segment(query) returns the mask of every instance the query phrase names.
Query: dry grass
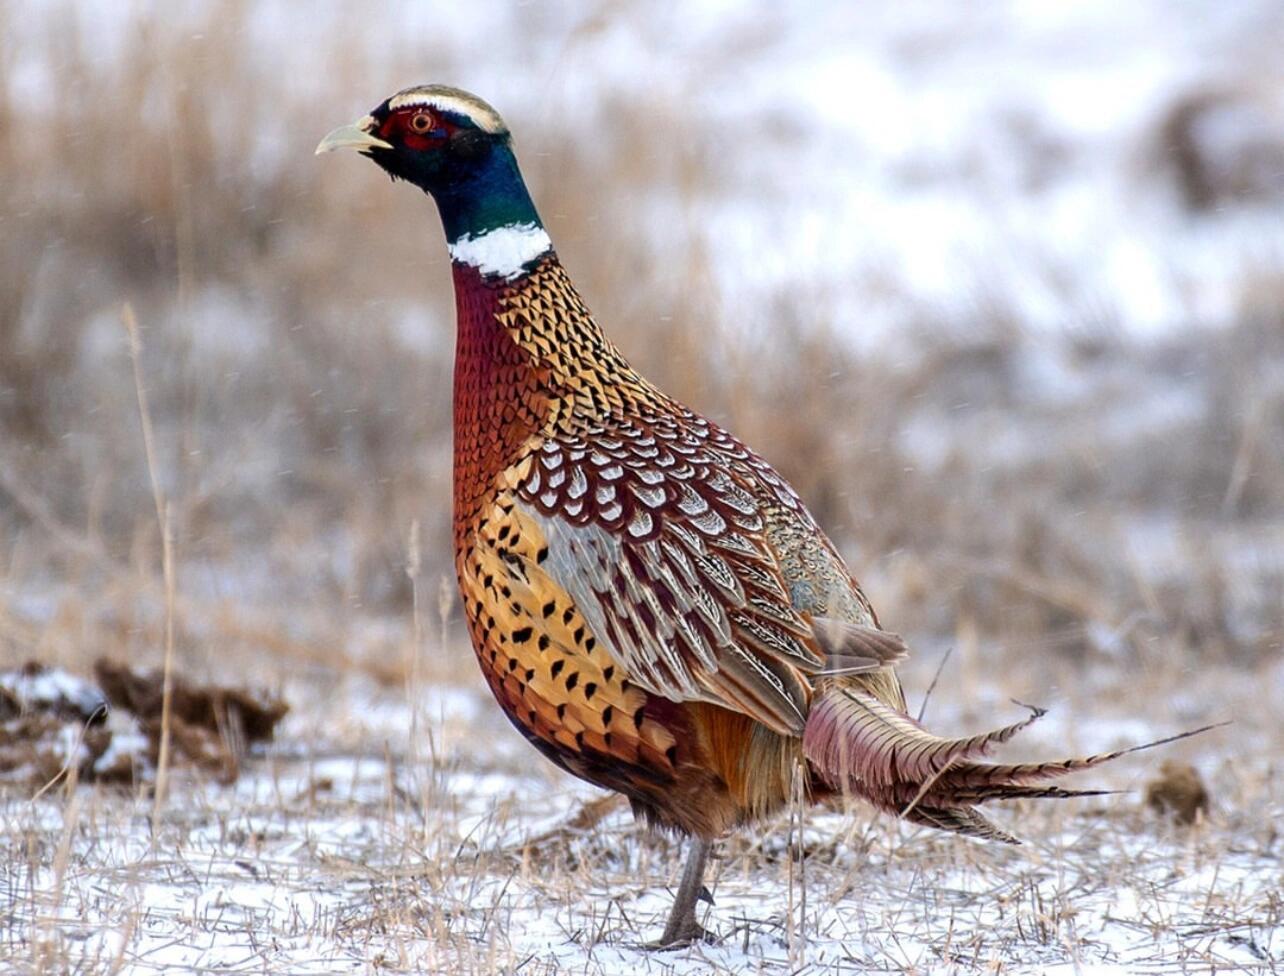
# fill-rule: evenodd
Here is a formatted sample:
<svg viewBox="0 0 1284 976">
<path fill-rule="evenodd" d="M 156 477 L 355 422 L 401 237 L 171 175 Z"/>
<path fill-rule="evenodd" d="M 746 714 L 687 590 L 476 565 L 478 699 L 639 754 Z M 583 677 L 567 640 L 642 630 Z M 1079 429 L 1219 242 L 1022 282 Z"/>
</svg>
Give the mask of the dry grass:
<svg viewBox="0 0 1284 976">
<path fill-rule="evenodd" d="M 1184 834 L 1136 813 L 1132 801 L 1019 812 L 1028 848 L 1000 851 L 830 813 L 810 818 L 806 867 L 790 867 L 787 825 L 730 840 L 721 865 L 715 926 L 729 941 L 689 955 L 637 956 L 626 945 L 653 933 L 676 864 L 671 843 L 638 835 L 623 817 L 527 846 L 593 794 L 542 768 L 490 710 L 450 602 L 448 517 L 451 313 L 447 270 L 430 207 L 358 165 L 314 165 L 317 136 L 408 81 L 467 77 L 467 52 L 434 43 L 351 46 L 365 22 L 337 14 L 283 62 L 255 26 L 253 4 L 217 0 L 176 15 L 135 13 L 111 58 L 74 6 L 26 20 L 0 5 L 0 582 L 0 664 L 34 658 L 84 671 L 97 656 L 160 664 L 172 610 L 174 663 L 190 676 L 257 681 L 283 691 L 299 708 L 279 746 L 239 789 L 178 772 L 149 839 L 150 795 L 68 788 L 40 799 L 0 794 L 0 952 L 32 972 L 159 970 L 166 944 L 214 945 L 200 963 L 215 971 L 358 969 L 557 972 L 1012 968 L 1119 959 L 1130 970 L 1187 971 L 1233 959 L 1278 967 L 1281 902 L 1257 877 L 1278 855 L 1280 729 L 1264 705 L 1284 694 L 1284 272 L 1268 262 L 1243 268 L 1234 327 L 1210 333 L 1196 321 L 1146 343 L 1100 323 L 1062 335 L 1030 334 L 996 293 L 907 316 L 889 342 L 855 351 L 824 311 L 877 282 L 852 283 L 841 295 L 797 287 L 765 304 L 754 322 L 729 322 L 701 226 L 675 225 L 660 244 L 633 230 L 657 199 L 697 202 L 728 191 L 719 131 L 654 152 L 654 134 L 686 127 L 679 99 L 641 91 L 588 121 L 535 112 L 514 118 L 528 175 L 564 260 L 611 333 L 646 373 L 756 446 L 795 483 L 850 560 L 886 620 L 920 650 L 906 683 L 921 690 L 946 645 L 958 650 L 932 712 L 947 727 L 980 726 L 1007 695 L 1060 704 L 1059 739 L 1081 746 L 1233 716 L 1237 727 L 1186 746 L 1216 785 L 1211 822 Z M 132 302 L 144 339 L 139 367 L 153 417 L 158 521 L 120 308 Z M 34 124 L 25 64 L 56 64 L 59 85 Z M 533 8 L 516 15 L 533 44 L 572 44 Z M 162 569 L 162 526 L 173 529 L 172 587 Z M 729 59 L 770 40 L 730 38 Z M 1099 906 L 1132 891 L 1127 911 Z"/>
</svg>

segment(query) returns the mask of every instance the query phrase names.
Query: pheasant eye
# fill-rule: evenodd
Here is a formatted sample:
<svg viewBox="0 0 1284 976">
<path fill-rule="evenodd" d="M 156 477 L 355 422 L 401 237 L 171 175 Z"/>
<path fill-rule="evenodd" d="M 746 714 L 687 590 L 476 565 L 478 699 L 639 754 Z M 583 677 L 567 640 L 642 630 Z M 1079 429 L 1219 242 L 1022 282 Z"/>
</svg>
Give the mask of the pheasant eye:
<svg viewBox="0 0 1284 976">
<path fill-rule="evenodd" d="M 418 134 L 424 134 L 433 128 L 433 121 L 431 115 L 425 112 L 415 113 L 410 120 L 409 125 L 412 131 Z"/>
</svg>

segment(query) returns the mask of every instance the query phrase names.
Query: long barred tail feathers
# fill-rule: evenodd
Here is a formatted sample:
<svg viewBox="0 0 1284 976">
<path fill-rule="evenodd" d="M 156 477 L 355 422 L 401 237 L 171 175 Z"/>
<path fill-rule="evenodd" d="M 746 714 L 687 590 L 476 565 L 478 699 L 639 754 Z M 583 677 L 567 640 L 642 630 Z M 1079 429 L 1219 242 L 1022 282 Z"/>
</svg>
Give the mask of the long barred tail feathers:
<svg viewBox="0 0 1284 976">
<path fill-rule="evenodd" d="M 803 736 L 803 755 L 830 786 L 863 797 L 881 808 L 916 823 L 987 839 L 1016 843 L 1016 839 L 987 820 L 973 805 L 997 799 L 1030 798 L 1062 798 L 1099 795 L 1113 791 L 1067 789 L 1046 784 L 1051 780 L 1112 761 L 1123 756 L 1197 735 L 1228 723 L 1207 726 L 1132 747 L 1091 756 L 1036 763 L 1000 764 L 979 761 L 994 745 L 1005 742 L 1045 714 L 1045 710 L 1030 706 L 1031 715 L 1019 722 L 968 738 L 946 739 L 927 731 L 915 720 L 865 692 L 849 687 L 831 686 L 820 693 L 812 705 Z"/>
</svg>

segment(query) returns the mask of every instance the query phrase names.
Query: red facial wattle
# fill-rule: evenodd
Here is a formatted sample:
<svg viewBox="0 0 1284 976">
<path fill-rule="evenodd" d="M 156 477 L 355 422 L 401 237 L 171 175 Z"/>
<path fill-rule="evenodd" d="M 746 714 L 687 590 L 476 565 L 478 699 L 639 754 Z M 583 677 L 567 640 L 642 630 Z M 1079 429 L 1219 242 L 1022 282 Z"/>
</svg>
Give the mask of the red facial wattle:
<svg viewBox="0 0 1284 976">
<path fill-rule="evenodd" d="M 379 137 L 394 144 L 399 143 L 413 150 L 424 151 L 441 148 L 458 129 L 459 127 L 422 107 L 409 107 L 392 113 L 382 122 L 378 133 Z"/>
</svg>

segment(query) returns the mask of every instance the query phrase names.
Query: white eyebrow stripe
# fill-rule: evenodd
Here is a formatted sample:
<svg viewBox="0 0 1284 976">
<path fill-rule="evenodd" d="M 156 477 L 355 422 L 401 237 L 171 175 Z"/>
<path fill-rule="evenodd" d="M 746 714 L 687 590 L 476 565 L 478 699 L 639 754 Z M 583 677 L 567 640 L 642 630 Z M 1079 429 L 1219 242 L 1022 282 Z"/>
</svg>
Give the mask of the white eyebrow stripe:
<svg viewBox="0 0 1284 976">
<path fill-rule="evenodd" d="M 395 111 L 411 107 L 434 108 L 460 115 L 472 120 L 483 131 L 492 134 L 507 132 L 506 128 L 497 113 L 482 104 L 442 93 L 435 93 L 412 89 L 393 96 L 388 103 L 390 109 Z"/>
</svg>

